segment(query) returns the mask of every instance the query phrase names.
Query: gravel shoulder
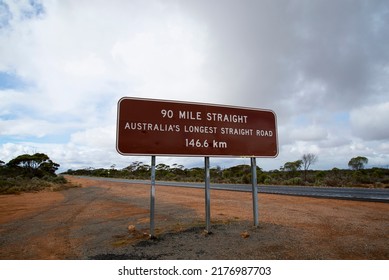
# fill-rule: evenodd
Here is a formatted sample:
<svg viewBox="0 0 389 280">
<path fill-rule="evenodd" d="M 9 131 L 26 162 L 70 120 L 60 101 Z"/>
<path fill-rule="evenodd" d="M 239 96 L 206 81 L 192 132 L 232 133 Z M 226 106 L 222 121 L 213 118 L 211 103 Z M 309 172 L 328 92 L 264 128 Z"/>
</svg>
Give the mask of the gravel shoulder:
<svg viewBox="0 0 389 280">
<path fill-rule="evenodd" d="M 59 192 L 45 192 L 0 196 L 0 259 L 264 259 L 389 259 L 389 203 L 334 200 L 280 195 L 259 194 L 259 210 L 260 224 L 258 228 L 252 226 L 252 215 L 251 193 L 211 190 L 211 234 L 204 234 L 205 217 L 204 190 L 161 186 L 156 186 L 156 239 L 149 240 L 149 185 L 144 185 L 101 181 L 84 178 L 68 177 L 74 184 L 81 184 L 82 188 L 71 189 Z"/>
</svg>

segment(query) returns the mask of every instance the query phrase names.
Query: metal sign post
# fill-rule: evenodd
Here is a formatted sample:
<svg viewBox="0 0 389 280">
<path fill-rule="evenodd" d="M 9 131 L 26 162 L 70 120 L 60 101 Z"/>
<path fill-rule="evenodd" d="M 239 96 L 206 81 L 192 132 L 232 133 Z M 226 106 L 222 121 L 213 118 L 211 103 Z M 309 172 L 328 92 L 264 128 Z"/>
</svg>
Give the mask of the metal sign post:
<svg viewBox="0 0 389 280">
<path fill-rule="evenodd" d="M 257 178 L 256 159 L 255 157 L 251 157 L 251 164 L 252 184 L 252 190 L 253 208 L 253 212 L 254 226 L 257 227 L 258 227 L 259 223 L 258 218 L 258 195 Z"/>
<path fill-rule="evenodd" d="M 209 157 L 205 157 L 205 204 L 206 224 L 206 232 L 209 233 L 210 233 L 210 170 Z"/>
<path fill-rule="evenodd" d="M 156 163 L 156 158 L 157 157 L 153 156 L 151 158 L 151 181 L 150 200 L 150 238 L 154 238 L 155 236 L 155 229 L 154 231 L 155 225 L 154 219 L 155 217 L 155 179 L 156 167 L 155 169 Z"/>
</svg>

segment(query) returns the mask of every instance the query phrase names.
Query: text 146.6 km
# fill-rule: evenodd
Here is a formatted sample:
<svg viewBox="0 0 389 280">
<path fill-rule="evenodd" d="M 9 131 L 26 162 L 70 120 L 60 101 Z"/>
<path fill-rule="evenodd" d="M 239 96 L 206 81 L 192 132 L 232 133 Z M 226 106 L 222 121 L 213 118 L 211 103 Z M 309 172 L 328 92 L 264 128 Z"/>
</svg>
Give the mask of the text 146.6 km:
<svg viewBox="0 0 389 280">
<path fill-rule="evenodd" d="M 227 148 L 227 143 L 225 142 L 213 140 L 212 142 L 208 142 L 208 140 L 192 139 L 185 139 L 185 145 L 186 147 L 203 148 L 219 148 L 223 149 Z"/>
</svg>

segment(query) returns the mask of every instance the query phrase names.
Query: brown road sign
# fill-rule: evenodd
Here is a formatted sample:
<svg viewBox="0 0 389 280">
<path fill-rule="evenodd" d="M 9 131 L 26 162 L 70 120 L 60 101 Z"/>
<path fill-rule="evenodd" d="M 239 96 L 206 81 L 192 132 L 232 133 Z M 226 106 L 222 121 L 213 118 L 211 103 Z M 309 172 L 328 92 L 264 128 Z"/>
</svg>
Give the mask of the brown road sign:
<svg viewBox="0 0 389 280">
<path fill-rule="evenodd" d="M 262 157 L 276 157 L 278 153 L 278 146 L 276 116 L 274 112 L 269 110 L 207 104 L 135 98 L 126 98 L 119 99 L 118 106 L 117 129 L 117 151 L 123 155 L 163 155 L 186 156 Z"/>
</svg>

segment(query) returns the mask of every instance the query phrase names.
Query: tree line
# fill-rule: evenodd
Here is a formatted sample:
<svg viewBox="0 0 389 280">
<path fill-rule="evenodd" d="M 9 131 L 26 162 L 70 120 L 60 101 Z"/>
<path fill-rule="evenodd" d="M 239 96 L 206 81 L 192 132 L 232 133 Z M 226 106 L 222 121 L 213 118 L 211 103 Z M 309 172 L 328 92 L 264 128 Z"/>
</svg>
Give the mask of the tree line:
<svg viewBox="0 0 389 280">
<path fill-rule="evenodd" d="M 389 169 L 378 168 L 364 169 L 369 159 L 359 156 L 351 159 L 348 163 L 349 169 L 315 170 L 309 169 L 317 162 L 318 158 L 315 154 L 304 154 L 300 159 L 291 162 L 287 162 L 277 170 L 265 171 L 261 168 L 257 166 L 257 183 L 269 185 L 302 185 L 344 187 L 350 186 L 389 187 Z M 90 168 L 74 170 L 70 169 L 64 174 L 76 175 L 108 177 L 132 179 L 139 179 L 150 180 L 151 166 L 139 161 L 135 161 L 127 167 L 118 170 L 114 164 L 108 169 L 100 168 L 98 169 Z M 204 182 L 204 168 L 197 167 L 193 168 L 186 168 L 182 165 L 174 164 L 172 166 L 161 163 L 156 166 L 156 179 L 162 181 L 173 181 Z M 211 182 L 217 183 L 247 184 L 251 183 L 251 166 L 243 164 L 227 168 L 222 168 L 218 166 L 210 168 Z"/>
<path fill-rule="evenodd" d="M 43 153 L 36 153 L 32 155 L 28 154 L 22 154 L 11 160 L 7 164 L 0 160 L 1 174 L 11 176 L 15 175 L 20 176 L 32 178 L 35 177 L 41 178 L 45 176 L 56 176 L 56 172 L 60 165 L 52 161 L 49 156 Z"/>
<path fill-rule="evenodd" d="M 389 169 L 379 168 L 366 169 L 369 160 L 365 157 L 359 156 L 350 159 L 348 163 L 349 169 L 311 170 L 312 166 L 319 160 L 316 154 L 304 154 L 300 159 L 286 163 L 277 170 L 265 171 L 257 165 L 257 183 L 268 185 L 304 185 L 340 187 L 345 186 L 389 187 Z M 26 154 L 18 156 L 6 163 L 0 160 L 0 193 L 11 193 L 20 191 L 36 191 L 44 187 L 51 187 L 55 184 L 68 184 L 63 175 L 59 176 L 55 173 L 61 165 L 52 161 L 47 154 L 37 153 L 32 155 Z M 117 169 L 115 163 L 109 168 L 87 168 L 74 170 L 70 169 L 62 174 L 135 179 L 150 180 L 151 166 L 139 161 L 135 161 L 131 164 L 121 169 Z M 177 181 L 204 182 L 204 167 L 186 168 L 182 165 L 175 164 L 171 165 L 161 163 L 156 166 L 156 179 L 162 181 Z M 211 182 L 216 183 L 245 184 L 251 183 L 251 166 L 243 164 L 225 168 L 218 166 L 210 168 Z"/>
</svg>

